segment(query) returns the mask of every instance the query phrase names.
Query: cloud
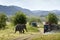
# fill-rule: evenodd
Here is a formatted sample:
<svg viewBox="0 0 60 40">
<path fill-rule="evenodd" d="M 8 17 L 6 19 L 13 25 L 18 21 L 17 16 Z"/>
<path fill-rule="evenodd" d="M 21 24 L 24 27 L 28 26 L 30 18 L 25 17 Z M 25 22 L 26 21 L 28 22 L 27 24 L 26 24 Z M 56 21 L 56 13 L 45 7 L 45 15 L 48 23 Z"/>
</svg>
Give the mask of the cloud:
<svg viewBox="0 0 60 40">
<path fill-rule="evenodd" d="M 0 0 L 0 5 L 13 5 L 18 6 L 29 9 L 34 10 L 51 10 L 56 9 L 60 9 L 60 0 Z"/>
</svg>

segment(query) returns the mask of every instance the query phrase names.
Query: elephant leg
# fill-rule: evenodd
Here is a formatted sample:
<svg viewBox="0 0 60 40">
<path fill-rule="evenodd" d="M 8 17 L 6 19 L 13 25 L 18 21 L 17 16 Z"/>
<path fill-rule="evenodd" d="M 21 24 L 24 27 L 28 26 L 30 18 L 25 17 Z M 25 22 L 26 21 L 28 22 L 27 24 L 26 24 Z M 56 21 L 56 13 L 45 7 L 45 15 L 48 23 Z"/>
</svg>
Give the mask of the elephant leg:
<svg viewBox="0 0 60 40">
<path fill-rule="evenodd" d="M 26 27 L 23 29 L 27 30 L 25 31 L 28 32 Z"/>
<path fill-rule="evenodd" d="M 24 30 L 22 30 L 22 33 L 24 33 Z"/>
<path fill-rule="evenodd" d="M 19 33 L 22 33 L 22 30 L 19 30 Z"/>
<path fill-rule="evenodd" d="M 26 32 L 28 32 L 27 28 L 26 30 L 25 28 Z"/>
</svg>

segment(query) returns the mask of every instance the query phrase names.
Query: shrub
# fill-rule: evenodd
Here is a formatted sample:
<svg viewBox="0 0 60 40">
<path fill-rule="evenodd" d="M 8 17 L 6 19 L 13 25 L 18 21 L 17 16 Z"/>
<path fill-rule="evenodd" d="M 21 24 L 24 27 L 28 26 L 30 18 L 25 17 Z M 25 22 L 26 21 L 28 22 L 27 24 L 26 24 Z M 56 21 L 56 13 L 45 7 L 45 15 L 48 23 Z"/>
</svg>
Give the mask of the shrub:
<svg viewBox="0 0 60 40">
<path fill-rule="evenodd" d="M 41 24 L 41 20 L 40 19 L 35 17 L 30 17 L 32 18 L 29 18 L 28 22 L 29 20 L 29 24 L 31 24 L 33 22 L 40 22 Z"/>
<path fill-rule="evenodd" d="M 47 21 L 50 23 L 54 23 L 57 24 L 58 23 L 58 19 L 56 15 L 53 13 L 49 13 L 47 17 Z"/>
<path fill-rule="evenodd" d="M 26 22 L 26 16 L 23 12 L 19 11 L 17 12 L 16 13 L 13 18 L 13 21 L 14 25 L 19 24 L 26 24 L 27 20 Z"/>
<path fill-rule="evenodd" d="M 3 28 L 5 28 L 6 24 L 7 16 L 5 14 L 1 13 L 0 14 L 0 29 Z"/>
</svg>

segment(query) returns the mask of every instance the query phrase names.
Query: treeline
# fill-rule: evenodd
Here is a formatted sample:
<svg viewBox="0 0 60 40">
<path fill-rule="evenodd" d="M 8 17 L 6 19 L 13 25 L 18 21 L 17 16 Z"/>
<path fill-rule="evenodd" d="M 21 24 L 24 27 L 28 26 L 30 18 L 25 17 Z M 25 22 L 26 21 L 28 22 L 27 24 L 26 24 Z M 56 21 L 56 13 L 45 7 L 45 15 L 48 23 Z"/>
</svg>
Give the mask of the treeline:
<svg viewBox="0 0 60 40">
<path fill-rule="evenodd" d="M 15 13 L 16 14 L 8 17 L 7 16 L 7 15 L 3 13 L 0 13 L 0 29 L 5 28 L 6 24 L 7 20 L 8 21 L 14 24 L 14 25 L 19 24 L 26 24 L 27 22 L 31 23 L 32 22 L 38 22 L 42 23 L 40 17 L 39 18 L 35 17 L 30 17 L 26 16 L 23 12 L 19 11 Z M 58 24 L 58 20 L 57 16 L 53 13 L 49 13 L 45 18 L 47 19 L 45 20 L 46 22 Z"/>
</svg>

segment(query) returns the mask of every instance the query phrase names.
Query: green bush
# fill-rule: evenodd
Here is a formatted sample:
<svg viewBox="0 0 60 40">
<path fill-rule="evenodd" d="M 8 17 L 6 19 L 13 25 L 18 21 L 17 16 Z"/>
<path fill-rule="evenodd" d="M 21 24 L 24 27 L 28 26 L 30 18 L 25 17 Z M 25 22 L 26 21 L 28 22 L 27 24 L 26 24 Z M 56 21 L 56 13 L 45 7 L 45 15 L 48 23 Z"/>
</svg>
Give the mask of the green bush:
<svg viewBox="0 0 60 40">
<path fill-rule="evenodd" d="M 50 23 L 54 23 L 57 24 L 58 23 L 58 19 L 56 15 L 53 13 L 49 13 L 47 17 L 47 21 Z"/>
<path fill-rule="evenodd" d="M 36 22 L 41 23 L 41 22 L 40 18 L 32 17 L 30 18 L 28 18 L 29 24 L 33 23 L 31 22 Z"/>
<path fill-rule="evenodd" d="M 0 14 L 0 29 L 3 28 L 5 28 L 6 24 L 7 16 L 5 14 L 1 13 Z"/>
<path fill-rule="evenodd" d="M 19 11 L 17 12 L 16 13 L 13 18 L 13 21 L 14 25 L 19 24 L 26 24 L 27 20 L 26 22 L 26 16 L 23 12 Z"/>
</svg>

